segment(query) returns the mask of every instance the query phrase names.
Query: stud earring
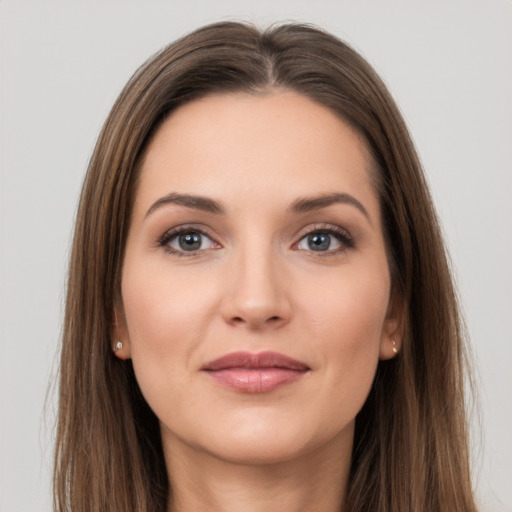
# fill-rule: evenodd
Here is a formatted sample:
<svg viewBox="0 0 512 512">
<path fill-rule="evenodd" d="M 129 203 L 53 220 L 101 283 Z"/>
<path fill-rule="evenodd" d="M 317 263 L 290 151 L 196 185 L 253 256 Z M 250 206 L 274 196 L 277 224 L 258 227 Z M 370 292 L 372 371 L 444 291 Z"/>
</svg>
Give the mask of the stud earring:
<svg viewBox="0 0 512 512">
<path fill-rule="evenodd" d="M 398 351 L 396 346 L 396 342 L 395 340 L 391 340 L 392 342 L 392 346 L 393 344 L 392 350 L 394 354 L 397 354 Z"/>
<path fill-rule="evenodd" d="M 120 341 L 118 341 L 115 346 L 113 350 L 114 353 L 119 350 L 123 347 L 123 343 Z"/>
</svg>

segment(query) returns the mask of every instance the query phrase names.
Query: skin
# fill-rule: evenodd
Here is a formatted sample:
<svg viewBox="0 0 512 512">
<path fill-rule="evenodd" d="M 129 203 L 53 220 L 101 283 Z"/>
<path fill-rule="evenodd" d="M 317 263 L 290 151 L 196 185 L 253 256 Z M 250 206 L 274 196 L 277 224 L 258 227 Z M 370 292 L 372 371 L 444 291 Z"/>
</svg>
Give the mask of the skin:
<svg viewBox="0 0 512 512">
<path fill-rule="evenodd" d="M 379 360 L 394 357 L 392 340 L 401 344 L 400 312 L 393 300 L 378 199 L 371 181 L 372 162 L 362 137 L 330 110 L 295 92 L 275 90 L 262 94 L 212 95 L 179 108 L 157 131 L 143 161 L 122 272 L 121 301 L 116 308 L 117 323 L 112 336 L 124 342 L 116 356 L 132 359 L 138 383 L 148 403 L 160 420 L 164 450 L 174 497 L 168 510 L 250 511 L 270 510 L 339 512 L 343 507 L 353 439 L 355 417 L 367 397 Z M 241 393 L 221 386 L 200 369 L 206 363 L 231 352 L 242 350 L 252 352 L 275 351 L 303 362 L 311 369 L 298 380 L 265 393 Z M 206 197 L 217 201 L 226 212 L 218 214 L 172 203 L 158 204 L 159 199 L 172 193 Z M 297 199 L 334 194 L 346 194 L 358 201 L 366 213 L 353 202 L 339 202 L 309 211 L 290 211 Z M 187 252 L 180 248 L 179 239 L 163 236 L 178 225 L 202 230 L 201 249 Z M 331 243 L 329 250 L 315 251 L 307 234 L 319 228 Z M 342 229 L 341 241 L 325 230 Z"/>
</svg>

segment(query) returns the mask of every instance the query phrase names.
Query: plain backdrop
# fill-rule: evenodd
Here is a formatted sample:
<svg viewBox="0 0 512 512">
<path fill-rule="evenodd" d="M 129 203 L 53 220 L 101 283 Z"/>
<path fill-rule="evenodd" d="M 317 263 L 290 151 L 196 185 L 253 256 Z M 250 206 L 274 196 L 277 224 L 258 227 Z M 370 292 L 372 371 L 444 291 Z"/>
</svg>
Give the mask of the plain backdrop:
<svg viewBox="0 0 512 512">
<path fill-rule="evenodd" d="M 481 430 L 475 413 L 472 447 L 475 484 L 483 511 L 512 511 L 512 205 L 512 53 L 511 49 L 512 5 L 511 1 L 395 1 L 198 1 L 17 1 L 0 1 L 0 512 L 39 512 L 51 509 L 50 486 L 54 405 L 53 394 L 44 402 L 54 372 L 60 329 L 70 235 L 81 182 L 98 133 L 112 103 L 131 74 L 150 55 L 174 39 L 203 24 L 228 18 L 248 20 L 264 26 L 276 21 L 294 20 L 316 23 L 349 42 L 374 65 L 396 97 L 419 149 L 440 215 L 454 265 L 478 371 Z"/>
</svg>

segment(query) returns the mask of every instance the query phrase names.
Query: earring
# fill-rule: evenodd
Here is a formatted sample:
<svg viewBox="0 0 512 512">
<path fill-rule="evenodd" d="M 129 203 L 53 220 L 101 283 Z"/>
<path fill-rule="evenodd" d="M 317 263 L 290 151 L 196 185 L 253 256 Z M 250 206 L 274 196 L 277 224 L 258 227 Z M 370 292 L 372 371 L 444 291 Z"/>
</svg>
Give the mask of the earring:
<svg viewBox="0 0 512 512">
<path fill-rule="evenodd" d="M 115 346 L 113 350 L 114 354 L 117 350 L 120 350 L 123 346 L 123 345 L 122 341 L 118 341 Z"/>
<path fill-rule="evenodd" d="M 397 354 L 398 351 L 396 347 L 396 342 L 395 340 L 391 340 L 392 344 L 393 345 L 392 350 L 394 354 Z"/>
</svg>

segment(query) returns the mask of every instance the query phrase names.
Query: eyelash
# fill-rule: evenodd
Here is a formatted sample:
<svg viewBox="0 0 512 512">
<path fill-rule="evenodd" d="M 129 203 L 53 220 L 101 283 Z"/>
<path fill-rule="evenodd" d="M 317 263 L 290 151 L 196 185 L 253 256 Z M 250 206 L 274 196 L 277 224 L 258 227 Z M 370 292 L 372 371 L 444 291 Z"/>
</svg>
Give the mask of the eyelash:
<svg viewBox="0 0 512 512">
<path fill-rule="evenodd" d="M 314 255 L 318 257 L 332 256 L 343 252 L 354 247 L 354 238 L 344 229 L 335 225 L 325 225 L 316 225 L 301 234 L 299 240 L 291 247 L 297 247 L 306 237 L 314 235 L 326 235 L 333 236 L 341 245 L 341 247 L 333 250 L 323 251 L 317 251 L 309 250 L 308 253 L 318 253 Z M 215 244 L 218 244 L 206 231 L 193 225 L 187 225 L 172 229 L 164 233 L 157 241 L 157 245 L 163 248 L 167 253 L 182 257 L 192 257 L 197 256 L 206 249 L 200 249 L 191 251 L 177 250 L 171 247 L 169 243 L 176 238 L 181 235 L 189 233 L 195 233 L 208 238 Z"/>
<path fill-rule="evenodd" d="M 308 250 L 309 253 L 317 257 L 325 257 L 334 256 L 350 249 L 354 248 L 355 244 L 353 238 L 347 230 L 335 225 L 317 224 L 300 235 L 299 241 L 294 244 L 294 247 L 307 237 L 314 235 L 328 235 L 333 237 L 342 245 L 338 248 L 325 251 L 318 251 Z"/>
<path fill-rule="evenodd" d="M 190 251 L 177 250 L 168 245 L 171 241 L 181 235 L 189 233 L 196 233 L 208 238 L 213 242 L 216 243 L 212 237 L 202 229 L 192 225 L 188 225 L 184 226 L 181 226 L 170 230 L 164 233 L 159 239 L 157 245 L 163 248 L 167 253 L 182 257 L 190 257 L 197 256 L 202 250 Z"/>
</svg>

